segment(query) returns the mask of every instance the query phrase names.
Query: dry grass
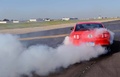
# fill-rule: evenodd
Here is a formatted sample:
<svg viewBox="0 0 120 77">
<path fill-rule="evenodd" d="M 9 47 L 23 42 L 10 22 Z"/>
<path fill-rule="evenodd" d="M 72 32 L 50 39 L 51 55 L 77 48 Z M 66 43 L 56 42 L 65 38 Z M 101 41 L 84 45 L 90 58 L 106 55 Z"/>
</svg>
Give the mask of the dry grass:
<svg viewBox="0 0 120 77">
<path fill-rule="evenodd" d="M 74 26 L 76 22 L 89 21 L 104 22 L 112 21 L 119 20 L 120 20 L 120 19 L 103 19 L 99 20 L 81 20 L 77 21 L 79 20 L 75 21 L 57 21 L 43 22 L 30 23 L 26 23 L 12 24 L 0 24 L 0 30 L 1 28 L 0 33 L 6 33 L 17 34 L 21 34 L 25 33 L 34 32 L 46 30 L 54 29 L 61 28 L 70 27 Z"/>
</svg>

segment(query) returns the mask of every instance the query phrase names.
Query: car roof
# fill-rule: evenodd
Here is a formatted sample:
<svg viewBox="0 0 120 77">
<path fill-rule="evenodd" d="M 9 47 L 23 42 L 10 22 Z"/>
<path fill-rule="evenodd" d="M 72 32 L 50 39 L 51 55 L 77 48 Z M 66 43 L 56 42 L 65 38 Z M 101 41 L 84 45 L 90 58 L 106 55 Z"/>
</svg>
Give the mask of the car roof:
<svg viewBox="0 0 120 77">
<path fill-rule="evenodd" d="M 79 22 L 76 24 L 103 24 L 100 22 Z"/>
</svg>

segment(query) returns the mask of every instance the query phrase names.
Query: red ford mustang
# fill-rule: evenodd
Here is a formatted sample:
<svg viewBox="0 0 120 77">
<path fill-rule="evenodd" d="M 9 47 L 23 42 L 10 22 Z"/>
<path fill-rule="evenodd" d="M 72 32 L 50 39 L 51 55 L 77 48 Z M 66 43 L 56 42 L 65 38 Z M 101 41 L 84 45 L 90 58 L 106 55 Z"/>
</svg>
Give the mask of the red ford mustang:
<svg viewBox="0 0 120 77">
<path fill-rule="evenodd" d="M 70 40 L 73 45 L 79 45 L 84 44 L 92 46 L 98 45 L 105 46 L 109 46 L 110 44 L 110 32 L 106 29 L 102 23 L 96 22 L 79 22 L 81 23 L 77 23 L 74 27 L 73 29 L 72 27 L 72 33 L 71 31 L 69 38 L 70 36 Z"/>
</svg>

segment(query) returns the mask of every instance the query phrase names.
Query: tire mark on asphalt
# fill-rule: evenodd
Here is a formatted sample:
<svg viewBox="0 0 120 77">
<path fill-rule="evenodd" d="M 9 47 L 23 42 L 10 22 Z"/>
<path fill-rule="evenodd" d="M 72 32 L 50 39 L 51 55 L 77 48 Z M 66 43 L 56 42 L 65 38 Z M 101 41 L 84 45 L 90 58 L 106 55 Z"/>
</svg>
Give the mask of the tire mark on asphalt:
<svg viewBox="0 0 120 77">
<path fill-rule="evenodd" d="M 85 70 L 81 70 L 83 71 L 79 73 L 78 76 L 75 77 L 83 77 L 84 74 L 89 70 L 90 70 L 93 65 L 97 63 L 97 61 L 94 61 L 92 62 L 83 69 Z"/>
<path fill-rule="evenodd" d="M 21 38 L 18 40 L 32 40 L 37 39 L 35 40 L 40 39 L 53 38 L 64 37 L 70 35 L 68 34 L 62 34 L 58 35 L 46 36 L 35 37 L 29 38 Z"/>
</svg>

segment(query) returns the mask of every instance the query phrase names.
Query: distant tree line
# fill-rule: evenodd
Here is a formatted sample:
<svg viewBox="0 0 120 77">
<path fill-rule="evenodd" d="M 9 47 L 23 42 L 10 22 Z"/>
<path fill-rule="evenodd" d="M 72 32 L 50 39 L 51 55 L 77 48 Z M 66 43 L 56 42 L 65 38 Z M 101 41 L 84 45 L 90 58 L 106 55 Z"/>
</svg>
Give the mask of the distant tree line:
<svg viewBox="0 0 120 77">
<path fill-rule="evenodd" d="M 13 20 L 6 19 L 2 19 L 4 20 L 0 20 L 1 21 L 8 21 L 6 22 L 11 21 L 17 21 L 19 20 L 15 20 L 11 19 Z"/>
<path fill-rule="evenodd" d="M 11 21 L 8 19 L 3 19 L 3 21 Z"/>
</svg>

